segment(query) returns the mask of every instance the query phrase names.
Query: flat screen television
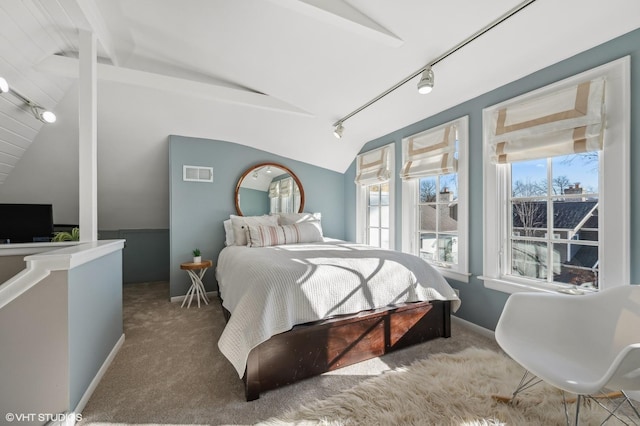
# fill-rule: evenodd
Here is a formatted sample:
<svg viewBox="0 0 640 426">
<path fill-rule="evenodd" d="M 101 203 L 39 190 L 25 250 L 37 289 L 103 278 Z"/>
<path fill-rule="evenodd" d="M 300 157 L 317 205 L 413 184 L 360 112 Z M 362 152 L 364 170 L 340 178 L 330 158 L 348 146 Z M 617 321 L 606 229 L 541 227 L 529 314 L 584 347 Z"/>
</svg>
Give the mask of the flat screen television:
<svg viewBox="0 0 640 426">
<path fill-rule="evenodd" d="M 0 243 L 47 242 L 51 240 L 53 232 L 53 208 L 51 204 L 0 204 Z"/>
</svg>

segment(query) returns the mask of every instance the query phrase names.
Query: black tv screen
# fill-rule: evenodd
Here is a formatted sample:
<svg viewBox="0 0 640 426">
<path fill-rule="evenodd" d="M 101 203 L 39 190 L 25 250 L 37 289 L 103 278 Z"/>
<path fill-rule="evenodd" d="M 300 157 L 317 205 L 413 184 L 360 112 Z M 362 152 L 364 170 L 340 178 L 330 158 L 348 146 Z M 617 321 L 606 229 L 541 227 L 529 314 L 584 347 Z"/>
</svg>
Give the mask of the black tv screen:
<svg viewBox="0 0 640 426">
<path fill-rule="evenodd" d="M 53 208 L 51 204 L 0 204 L 0 243 L 7 243 L 46 242 L 50 241 L 53 233 Z"/>
</svg>

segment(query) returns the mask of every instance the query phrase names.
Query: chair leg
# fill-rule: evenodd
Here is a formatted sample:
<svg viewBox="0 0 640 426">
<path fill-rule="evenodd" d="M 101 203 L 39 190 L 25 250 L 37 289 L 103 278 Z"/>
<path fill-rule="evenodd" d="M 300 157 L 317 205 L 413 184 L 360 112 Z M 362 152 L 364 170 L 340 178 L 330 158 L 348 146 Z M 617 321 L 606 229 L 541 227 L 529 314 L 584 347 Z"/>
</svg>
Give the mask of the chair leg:
<svg viewBox="0 0 640 426">
<path fill-rule="evenodd" d="M 576 401 L 575 420 L 574 425 L 577 426 L 579 425 L 579 418 L 580 408 L 581 402 L 584 402 L 584 396 L 580 395 L 577 395 Z"/>
<path fill-rule="evenodd" d="M 529 378 L 530 372 L 527 370 L 525 370 L 522 378 L 510 397 L 499 395 L 492 395 L 492 398 L 497 401 L 503 403 L 512 403 L 516 396 L 520 393 L 541 382 L 542 380 L 533 375 Z"/>
<path fill-rule="evenodd" d="M 529 378 L 530 372 L 527 370 L 525 370 L 524 374 L 515 390 L 514 391 L 511 400 L 515 399 L 518 394 L 543 381 L 532 374 Z"/>
<path fill-rule="evenodd" d="M 587 397 L 596 403 L 604 410 L 610 414 L 602 421 L 601 425 L 603 425 L 612 417 L 614 417 L 621 422 L 626 425 L 637 425 L 640 423 L 636 423 L 630 416 L 633 414 L 617 414 L 618 410 L 623 406 L 625 402 L 628 403 L 629 406 L 638 419 L 640 421 L 640 413 L 626 393 L 623 391 L 618 392 L 618 397 L 622 398 L 620 402 L 612 408 L 610 408 L 602 403 L 598 400 L 597 396 L 589 396 Z M 610 401 L 614 398 L 606 398 Z M 624 420 L 621 416 L 625 416 Z M 629 421 L 630 423 L 626 422 Z"/>
<path fill-rule="evenodd" d="M 581 402 L 584 402 L 584 396 L 578 394 L 575 400 L 573 399 L 567 400 L 565 393 L 565 391 L 561 391 L 563 407 L 565 416 L 565 421 L 567 426 L 571 426 L 571 420 L 568 407 L 568 403 L 576 403 L 575 415 L 574 422 L 574 426 L 578 426 L 579 422 L 579 416 L 580 406 Z"/>
<path fill-rule="evenodd" d="M 640 413 L 631 400 L 625 392 L 626 391 L 621 391 L 624 397 L 626 402 L 627 402 L 638 418 L 640 421 Z"/>
</svg>

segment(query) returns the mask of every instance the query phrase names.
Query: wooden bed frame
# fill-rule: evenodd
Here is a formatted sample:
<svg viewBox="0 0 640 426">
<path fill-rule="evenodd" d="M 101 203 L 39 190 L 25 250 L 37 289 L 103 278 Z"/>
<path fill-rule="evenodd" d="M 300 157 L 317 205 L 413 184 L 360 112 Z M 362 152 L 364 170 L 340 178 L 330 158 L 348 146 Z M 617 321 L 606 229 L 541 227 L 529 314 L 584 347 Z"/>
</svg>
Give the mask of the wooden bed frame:
<svg viewBox="0 0 640 426">
<path fill-rule="evenodd" d="M 410 303 L 362 312 L 352 315 L 338 317 L 295 326 L 292 330 L 273 336 L 252 350 L 249 355 L 243 380 L 245 384 L 245 394 L 247 401 L 258 399 L 261 392 L 277 388 L 313 376 L 358 362 L 380 356 L 393 351 L 440 337 L 451 337 L 451 301 L 431 301 Z M 224 316 L 227 322 L 231 314 L 223 307 Z"/>
</svg>

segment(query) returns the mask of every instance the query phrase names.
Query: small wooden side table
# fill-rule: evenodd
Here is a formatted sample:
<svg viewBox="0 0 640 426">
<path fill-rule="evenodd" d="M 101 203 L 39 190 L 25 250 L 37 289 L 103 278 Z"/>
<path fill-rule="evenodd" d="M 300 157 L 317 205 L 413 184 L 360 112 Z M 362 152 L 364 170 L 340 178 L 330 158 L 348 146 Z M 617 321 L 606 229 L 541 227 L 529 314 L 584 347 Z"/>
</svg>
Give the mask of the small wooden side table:
<svg viewBox="0 0 640 426">
<path fill-rule="evenodd" d="M 186 262 L 181 264 L 180 268 L 187 271 L 192 282 L 192 284 L 187 293 L 181 306 L 182 308 L 189 298 L 187 308 L 190 307 L 192 300 L 195 294 L 198 303 L 198 307 L 200 307 L 200 298 L 208 305 L 209 300 L 207 297 L 205 289 L 202 280 L 208 268 L 212 266 L 213 264 L 211 260 L 204 260 L 200 263 Z"/>
</svg>

